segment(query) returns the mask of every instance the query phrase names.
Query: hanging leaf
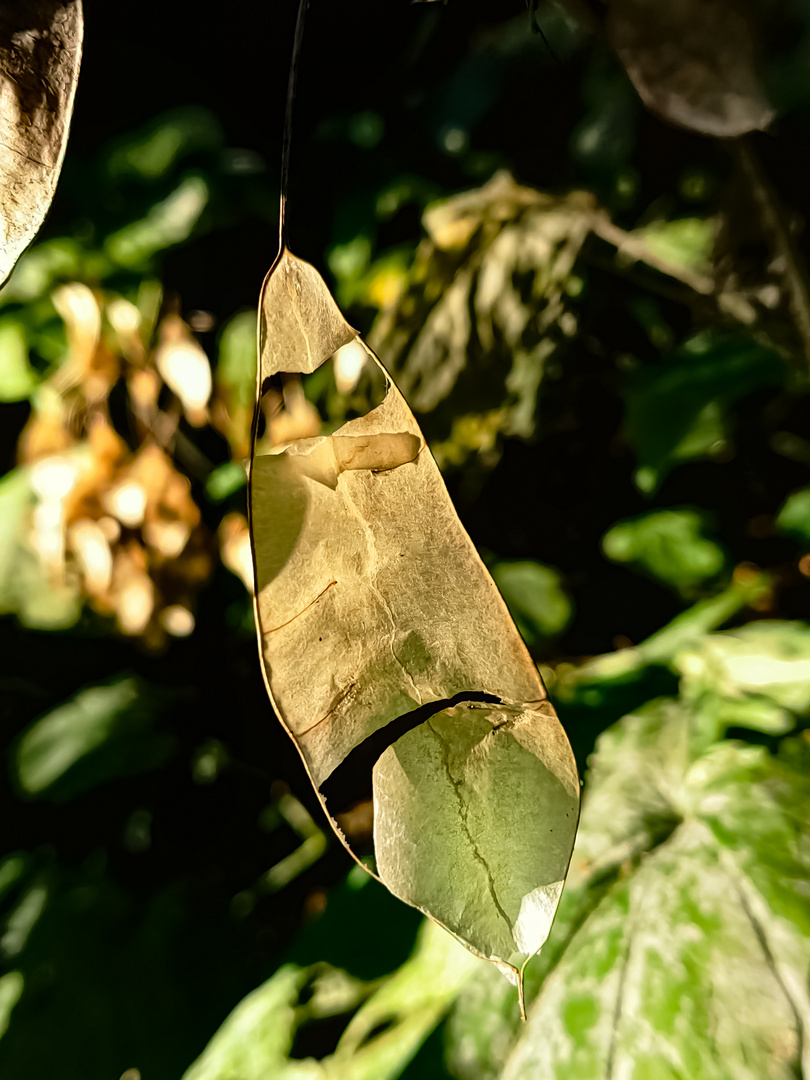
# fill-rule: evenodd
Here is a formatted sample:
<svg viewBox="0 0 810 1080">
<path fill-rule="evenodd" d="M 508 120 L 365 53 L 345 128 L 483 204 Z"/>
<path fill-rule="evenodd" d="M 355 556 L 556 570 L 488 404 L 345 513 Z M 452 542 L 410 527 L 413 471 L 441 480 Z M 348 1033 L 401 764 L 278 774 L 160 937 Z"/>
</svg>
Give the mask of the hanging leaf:
<svg viewBox="0 0 810 1080">
<path fill-rule="evenodd" d="M 80 63 L 83 25 L 81 0 L 36 0 L 22 4 L 3 4 L 0 14 L 0 217 L 0 284 L 6 280 L 18 258 L 40 229 L 52 200 L 64 157 Z"/>
<path fill-rule="evenodd" d="M 340 836 L 341 815 L 373 798 L 373 851 L 352 848 L 396 895 L 434 918 L 478 954 L 496 962 L 513 978 L 549 935 L 576 831 L 579 785 L 571 750 L 502 598 L 460 523 L 415 419 L 380 362 L 346 322 L 316 270 L 284 249 L 265 282 L 260 307 L 259 391 L 265 432 L 254 441 L 250 486 L 251 530 L 256 572 L 256 616 L 267 687 L 280 717 L 300 750 L 314 785 Z"/>
</svg>

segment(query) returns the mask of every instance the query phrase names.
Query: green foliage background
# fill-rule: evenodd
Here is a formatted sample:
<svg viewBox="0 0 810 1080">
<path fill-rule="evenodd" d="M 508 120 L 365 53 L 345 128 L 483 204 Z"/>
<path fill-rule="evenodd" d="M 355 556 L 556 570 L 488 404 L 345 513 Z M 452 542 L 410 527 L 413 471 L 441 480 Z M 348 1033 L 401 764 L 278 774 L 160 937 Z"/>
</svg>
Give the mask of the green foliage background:
<svg viewBox="0 0 810 1080">
<path fill-rule="evenodd" d="M 777 111 L 772 134 L 726 143 L 673 127 L 646 112 L 599 28 L 550 3 L 536 12 L 557 58 L 545 49 L 521 4 L 313 6 L 301 80 L 291 206 L 293 250 L 325 268 L 350 319 L 369 336 L 416 409 L 464 521 L 510 605 L 569 733 L 585 782 L 581 835 L 550 943 L 528 969 L 530 1019 L 521 1026 L 514 988 L 364 876 L 327 831 L 296 754 L 273 717 L 260 680 L 248 592 L 221 560 L 224 522 L 244 512 L 243 440 L 252 400 L 254 303 L 274 251 L 278 146 L 293 11 L 265 12 L 235 2 L 228 41 L 197 22 L 190 6 L 141 5 L 131 28 L 88 4 L 88 47 L 66 167 L 49 222 L 0 295 L 0 649 L 0 714 L 5 752 L 0 791 L 0 1073 L 11 1080 L 265 1080 L 269 1078 L 501 1077 L 778 1078 L 810 1075 L 806 1033 L 810 1012 L 808 717 L 810 713 L 810 403 L 801 309 L 810 89 L 802 64 L 810 39 L 803 6 L 760 5 L 763 77 Z M 90 286 L 103 308 L 124 299 L 140 311 L 142 344 L 151 349 L 166 313 L 183 313 L 211 361 L 228 420 L 197 428 L 182 418 L 168 453 L 200 512 L 199 542 L 211 563 L 184 598 L 197 622 L 187 638 L 123 635 L 74 582 L 57 589 L 25 545 L 34 494 L 17 446 L 30 417 L 45 416 L 70 345 L 54 294 L 74 281 Z M 123 376 L 109 388 L 109 420 L 132 453 L 142 441 Z M 792 276 L 744 168 L 756 160 L 768 205 L 791 237 Z M 103 338 L 112 351 L 124 348 L 106 319 Z"/>
</svg>

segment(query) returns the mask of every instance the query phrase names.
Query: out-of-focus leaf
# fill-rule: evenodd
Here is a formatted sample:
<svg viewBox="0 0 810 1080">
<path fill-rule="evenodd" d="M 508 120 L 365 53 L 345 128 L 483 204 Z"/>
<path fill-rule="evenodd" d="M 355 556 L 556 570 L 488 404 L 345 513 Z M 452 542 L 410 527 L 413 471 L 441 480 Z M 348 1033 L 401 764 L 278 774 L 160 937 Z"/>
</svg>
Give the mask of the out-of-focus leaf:
<svg viewBox="0 0 810 1080">
<path fill-rule="evenodd" d="M 155 693 L 137 678 L 126 676 L 108 684 L 85 688 L 68 701 L 32 723 L 22 732 L 13 754 L 12 767 L 16 782 L 24 793 L 33 797 L 45 797 L 60 802 L 108 780 L 149 770 L 163 763 L 174 749 L 173 738 L 154 728 L 160 703 Z"/>
<path fill-rule="evenodd" d="M 780 510 L 776 520 L 777 527 L 782 533 L 794 537 L 806 545 L 810 545 L 810 486 L 795 492 L 787 499 Z"/>
<path fill-rule="evenodd" d="M 285 964 L 269 981 L 242 1001 L 222 1026 L 198 1060 L 185 1072 L 183 1080 L 344 1080 L 395 1080 L 437 1024 L 460 988 L 476 968 L 476 960 L 438 928 L 425 923 L 413 956 L 377 989 L 357 981 L 344 972 L 321 964 L 307 969 Z M 352 1013 L 334 1052 L 319 1061 L 311 1058 L 301 1060 L 290 1057 L 296 1032 L 308 1024 Z"/>
<path fill-rule="evenodd" d="M 725 557 L 722 549 L 713 541 L 704 536 L 702 516 L 696 511 L 687 509 L 655 511 L 617 524 L 604 535 L 602 542 L 603 552 L 613 561 L 635 565 L 652 576 L 680 590 L 688 590 L 706 580 L 717 576 L 725 565 Z"/>
<path fill-rule="evenodd" d="M 440 464 L 460 464 L 471 452 L 493 450 L 501 433 L 529 438 L 534 430 L 537 393 L 548 358 L 577 327 L 567 293 L 575 259 L 588 232 L 594 206 L 590 196 L 578 192 L 559 200 L 517 185 L 507 173 L 500 173 L 482 189 L 452 198 L 429 209 L 423 218 L 428 237 L 420 246 L 406 285 L 395 304 L 381 314 L 371 333 L 371 343 L 390 365 L 401 391 L 417 414 L 430 413 L 437 440 L 433 446 Z"/>
<path fill-rule="evenodd" d="M 246 474 L 243 465 L 232 462 L 228 462 L 218 467 L 207 478 L 205 487 L 206 493 L 213 502 L 223 502 L 246 484 Z"/>
<path fill-rule="evenodd" d="M 23 469 L 14 469 L 0 479 L 0 613 L 14 610 L 16 606 L 16 591 L 14 581 L 16 556 L 21 538 L 25 517 L 33 501 L 33 496 L 27 471 Z"/>
<path fill-rule="evenodd" d="M 181 402 L 187 420 L 192 426 L 201 427 L 207 417 L 207 408 L 212 389 L 212 374 L 208 356 L 179 315 L 169 315 L 161 321 L 158 333 L 158 340 L 155 352 L 155 364 L 165 383 Z"/>
<path fill-rule="evenodd" d="M 719 137 L 733 137 L 765 128 L 774 117 L 756 73 L 755 48 L 758 33 L 749 12 L 729 0 L 672 0 L 663 6 L 653 0 L 610 0 L 607 22 L 608 34 L 639 95 L 650 110 L 683 127 Z"/>
<path fill-rule="evenodd" d="M 218 359 L 214 375 L 216 394 L 213 410 L 214 422 L 227 439 L 237 462 L 245 460 L 250 454 L 250 432 L 255 399 L 257 345 L 255 311 L 245 311 L 236 315 L 226 323 L 219 340 Z"/>
<path fill-rule="evenodd" d="M 503 1072 L 504 1080 L 560 1075 L 579 1080 L 609 1073 L 654 1076 L 698 1075 L 712 1080 L 782 1078 L 807 1068 L 807 1049 L 801 1040 L 802 1020 L 809 1011 L 810 927 L 804 891 L 808 873 L 810 790 L 805 772 L 770 756 L 764 749 L 706 741 L 698 713 L 676 701 L 658 701 L 628 717 L 601 737 L 589 770 L 583 816 L 561 918 L 570 936 L 544 981 L 525 1030 Z M 587 918 L 566 923 L 564 908 L 576 907 L 582 891 L 600 879 L 606 884 Z"/>
<path fill-rule="evenodd" d="M 106 155 L 105 170 L 112 179 L 133 176 L 145 181 L 151 181 L 166 176 L 185 156 L 202 151 L 217 151 L 224 145 L 221 127 L 212 113 L 200 107 L 186 107 L 164 114 L 143 129 L 118 141 Z"/>
<path fill-rule="evenodd" d="M 125 226 L 108 237 L 104 246 L 105 254 L 120 266 L 129 269 L 142 269 L 155 254 L 184 241 L 190 236 L 208 202 L 210 189 L 202 176 L 188 176 L 168 197 L 153 207 L 144 218 Z"/>
<path fill-rule="evenodd" d="M 724 446 L 727 435 L 725 418 L 728 406 L 755 390 L 782 385 L 787 375 L 785 364 L 779 356 L 748 338 L 720 338 L 702 335 L 659 363 L 641 368 L 630 377 L 627 391 L 626 431 L 637 455 L 636 483 L 645 494 L 654 492 L 668 473 L 678 462 L 703 456 Z"/>
<path fill-rule="evenodd" d="M 28 345 L 25 331 L 20 322 L 14 319 L 1 319 L 0 324 L 0 401 L 7 402 L 18 401 L 28 397 L 37 385 L 37 380 L 28 362 Z"/>
<path fill-rule="evenodd" d="M 19 971 L 12 971 L 0 976 L 0 1039 L 5 1034 L 9 1024 L 12 1011 L 22 994 L 24 983 L 24 976 Z"/>
<path fill-rule="evenodd" d="M 560 574 L 553 569 L 535 562 L 498 562 L 492 568 L 493 577 L 524 640 L 530 645 L 554 637 L 562 632 L 570 621 L 573 611 L 572 601 L 562 586 Z"/>
<path fill-rule="evenodd" d="M 66 147 L 81 56 L 83 21 L 81 0 L 31 0 L 24 4 L 5 4 L 0 25 L 0 195 L 0 285 L 8 277 L 17 260 L 41 227 L 54 195 Z"/>
<path fill-rule="evenodd" d="M 795 717 L 810 714 L 810 627 L 803 623 L 762 620 L 735 630 L 707 635 L 694 647 L 685 649 L 676 655 L 674 665 L 682 675 L 682 691 L 689 697 L 698 698 L 707 693 L 716 696 L 724 726 L 750 727 L 781 735 L 795 726 Z"/>
<path fill-rule="evenodd" d="M 477 953 L 502 965 L 513 976 L 548 936 L 576 828 L 579 788 L 571 752 L 541 681 L 498 593 L 457 517 L 415 419 L 376 357 L 347 325 L 316 270 L 283 249 L 262 290 L 259 391 L 274 402 L 268 420 L 270 444 L 256 442 L 251 463 L 251 532 L 256 572 L 256 617 L 268 689 L 331 818 L 374 796 L 374 854 L 380 878 L 394 894 L 433 917 Z M 324 424 L 302 390 L 301 379 L 319 371 L 344 390 L 346 416 L 359 379 L 378 388 L 378 404 L 335 430 Z M 361 361 L 348 379 L 347 349 Z M 510 821 L 509 836 L 494 827 L 499 820 Z M 293 437 L 301 422 L 308 437 Z"/>
<path fill-rule="evenodd" d="M 80 609 L 78 589 L 76 583 L 50 574 L 36 552 L 32 550 L 28 534 L 29 518 L 35 500 L 29 468 L 16 468 L 0 479 L 0 613 L 14 613 L 25 626 L 42 629 L 61 629 L 73 625 L 79 617 Z"/>
<path fill-rule="evenodd" d="M 714 219 L 683 218 L 672 221 L 656 222 L 630 235 L 640 235 L 651 254 L 663 263 L 689 271 L 703 271 L 709 268 L 716 227 Z"/>
<path fill-rule="evenodd" d="M 313 1062 L 290 1062 L 288 1058 L 297 1024 L 296 1007 L 301 992 L 311 979 L 310 971 L 285 964 L 264 984 L 241 1002 L 216 1033 L 200 1057 L 184 1074 L 183 1080 L 264 1080 L 269 1076 L 301 1080 L 321 1077 L 319 1066 Z"/>
<path fill-rule="evenodd" d="M 734 582 L 720 594 L 697 603 L 638 645 L 598 657 L 576 668 L 570 666 L 558 671 L 554 689 L 555 697 L 564 700 L 580 700 L 589 706 L 596 707 L 603 703 L 603 695 L 613 687 L 620 687 L 638 680 L 646 668 L 655 665 L 673 665 L 676 656 L 682 651 L 700 647 L 705 635 L 721 626 L 747 606 L 767 595 L 771 584 L 765 575 L 754 574 L 748 579 Z"/>
<path fill-rule="evenodd" d="M 57 280 L 70 281 L 80 279 L 84 276 L 82 272 L 87 254 L 75 240 L 64 238 L 57 238 L 39 243 L 21 256 L 13 277 L 0 292 L 0 303 L 18 302 L 29 302 L 43 297 Z"/>
</svg>

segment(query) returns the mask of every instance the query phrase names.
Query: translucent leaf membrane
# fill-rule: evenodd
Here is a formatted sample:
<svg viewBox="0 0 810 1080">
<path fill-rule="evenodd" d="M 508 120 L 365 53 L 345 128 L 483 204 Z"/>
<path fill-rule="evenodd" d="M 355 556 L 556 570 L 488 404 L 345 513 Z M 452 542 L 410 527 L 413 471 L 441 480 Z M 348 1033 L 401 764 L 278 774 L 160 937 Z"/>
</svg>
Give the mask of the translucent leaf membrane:
<svg viewBox="0 0 810 1080">
<path fill-rule="evenodd" d="M 265 282 L 260 312 L 259 413 L 251 469 L 251 531 L 256 574 L 256 620 L 267 687 L 280 718 L 296 743 L 333 825 L 350 850 L 399 897 L 437 920 L 475 952 L 500 964 L 512 977 L 547 938 L 566 872 L 578 819 L 579 785 L 570 747 L 501 596 L 456 515 L 439 472 L 408 406 L 374 354 L 346 323 L 316 270 L 284 251 Z M 352 827 L 371 817 L 372 831 Z"/>
</svg>

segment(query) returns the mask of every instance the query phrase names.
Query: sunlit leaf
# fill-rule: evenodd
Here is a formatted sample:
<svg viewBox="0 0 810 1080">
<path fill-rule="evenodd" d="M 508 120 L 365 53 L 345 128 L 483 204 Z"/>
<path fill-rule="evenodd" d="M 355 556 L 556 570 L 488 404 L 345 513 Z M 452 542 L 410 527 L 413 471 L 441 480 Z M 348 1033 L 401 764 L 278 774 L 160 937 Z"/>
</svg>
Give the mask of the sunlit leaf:
<svg viewBox="0 0 810 1080">
<path fill-rule="evenodd" d="M 23 4 L 5 5 L 0 32 L 0 174 L 0 285 L 5 280 L 25 248 L 30 244 L 42 224 L 54 194 L 66 148 L 81 57 L 83 20 L 81 0 L 37 0 Z"/>
<path fill-rule="evenodd" d="M 678 653 L 675 658 L 675 666 L 682 674 L 682 689 L 687 696 L 703 700 L 705 695 L 710 695 L 722 726 L 748 727 L 781 735 L 795 726 L 796 717 L 810 714 L 810 628 L 805 623 L 768 621 L 762 620 L 734 630 L 708 635 L 697 644 Z"/>
<path fill-rule="evenodd" d="M 251 469 L 251 529 L 257 580 L 256 615 L 267 686 L 281 719 L 295 741 L 333 824 L 338 815 L 373 795 L 376 872 L 396 895 L 430 915 L 476 952 L 516 972 L 548 937 L 576 827 L 579 787 L 570 748 L 508 611 L 457 517 L 412 413 L 377 359 L 345 321 L 316 271 L 284 249 L 264 282 L 259 382 L 269 431 L 255 446 Z M 355 351 L 363 363 L 341 395 L 339 350 Z M 323 425 L 300 379 L 312 376 L 324 411 Z"/>
</svg>

